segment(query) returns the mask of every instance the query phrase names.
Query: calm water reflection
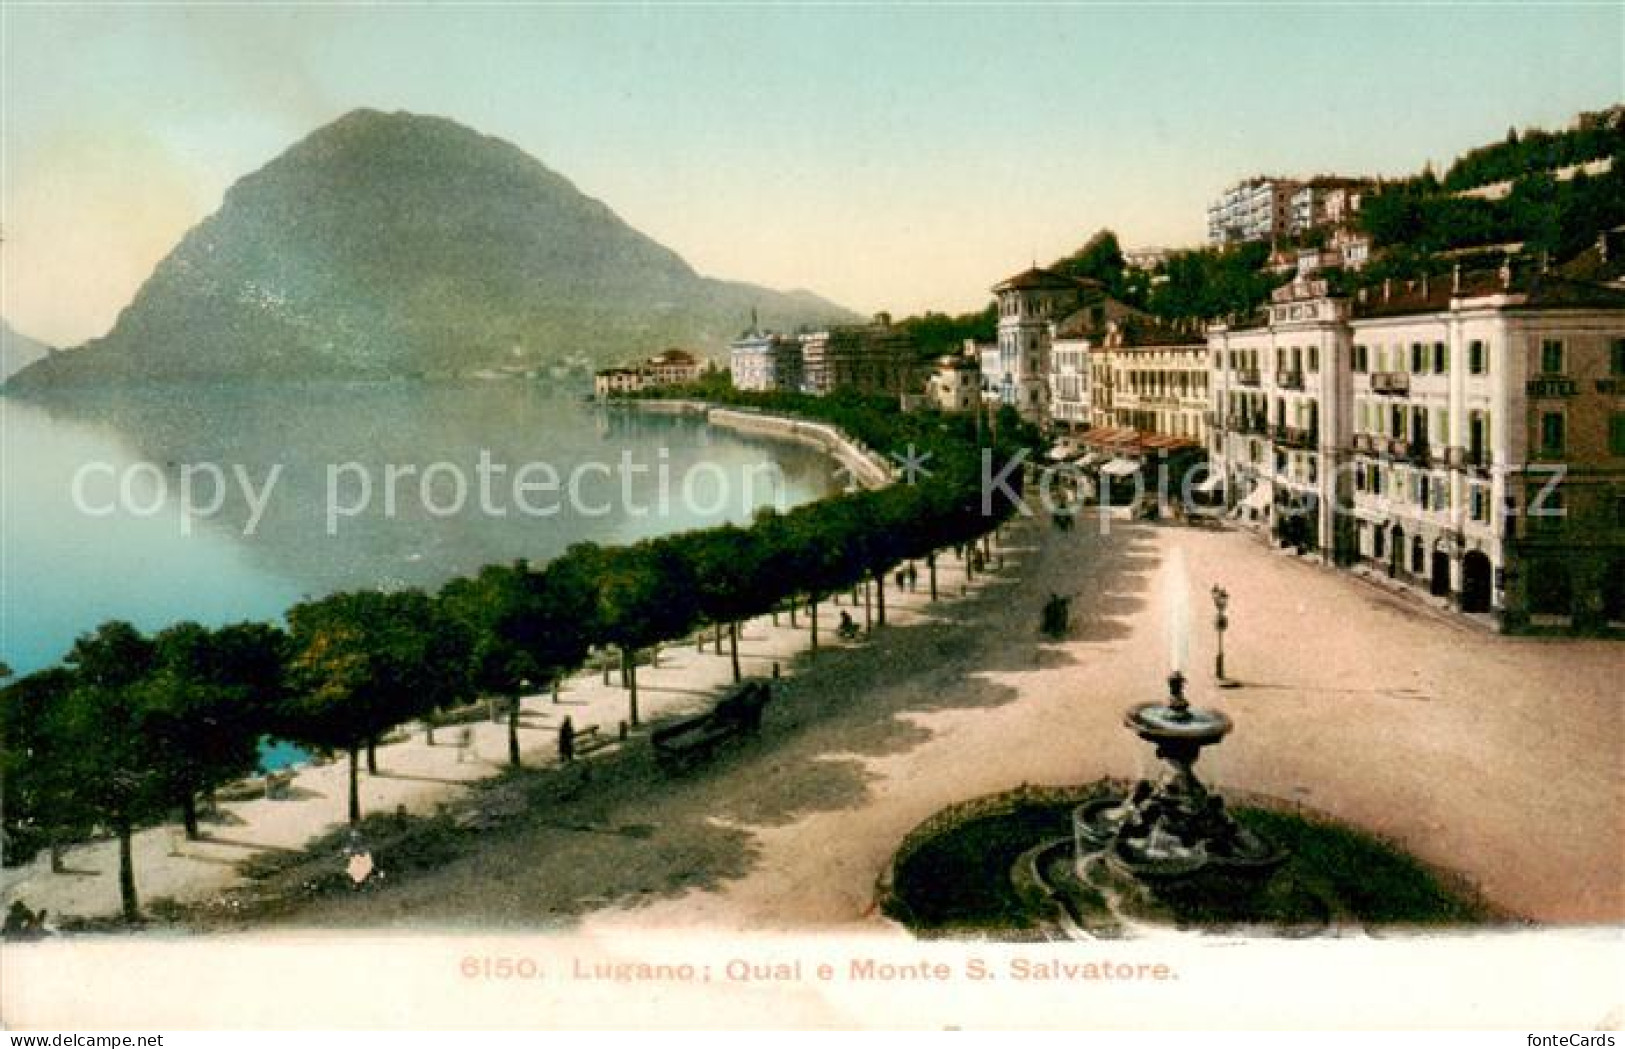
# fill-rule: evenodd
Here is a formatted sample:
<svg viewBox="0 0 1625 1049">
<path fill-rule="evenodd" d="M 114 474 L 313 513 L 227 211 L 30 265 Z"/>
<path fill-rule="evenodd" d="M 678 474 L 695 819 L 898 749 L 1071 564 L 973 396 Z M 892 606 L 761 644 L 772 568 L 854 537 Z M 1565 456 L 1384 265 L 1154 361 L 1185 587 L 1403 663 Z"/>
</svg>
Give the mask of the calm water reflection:
<svg viewBox="0 0 1625 1049">
<path fill-rule="evenodd" d="M 71 404 L 0 400 L 0 657 L 21 672 L 55 662 L 77 634 L 108 618 L 124 618 L 150 630 L 187 617 L 216 623 L 245 618 L 273 618 L 302 597 L 362 586 L 431 586 L 494 561 L 550 558 L 579 540 L 613 543 L 730 520 L 744 522 L 758 505 L 802 503 L 832 490 L 831 464 L 815 451 L 707 429 L 698 420 L 600 408 L 519 382 L 471 384 L 339 384 L 170 389 L 76 394 Z"/>
</svg>

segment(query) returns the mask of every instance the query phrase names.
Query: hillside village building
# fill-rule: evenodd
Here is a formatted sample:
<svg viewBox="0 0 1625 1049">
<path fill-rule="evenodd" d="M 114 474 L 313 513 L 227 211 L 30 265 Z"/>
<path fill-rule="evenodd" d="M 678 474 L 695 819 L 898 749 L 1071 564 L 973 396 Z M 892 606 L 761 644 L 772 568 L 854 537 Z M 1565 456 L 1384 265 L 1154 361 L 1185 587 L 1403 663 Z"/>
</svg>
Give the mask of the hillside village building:
<svg viewBox="0 0 1625 1049">
<path fill-rule="evenodd" d="M 1225 189 L 1217 200 L 1207 208 L 1208 236 L 1210 244 L 1217 246 L 1259 240 L 1271 240 L 1286 236 L 1291 230 L 1294 212 L 1294 196 L 1300 187 L 1300 183 L 1277 177 L 1258 176 L 1244 180 Z"/>
<path fill-rule="evenodd" d="M 803 361 L 802 386 L 804 392 L 819 395 L 841 390 L 870 394 L 897 395 L 917 390 L 920 370 L 915 360 L 913 340 L 904 332 L 892 326 L 889 315 L 880 314 L 869 325 L 846 325 L 801 335 L 799 339 Z"/>
<path fill-rule="evenodd" d="M 774 333 L 750 332 L 730 344 L 730 370 L 733 384 L 737 389 L 757 392 L 800 391 L 803 384 L 803 358 L 801 344 L 796 337 Z"/>
<path fill-rule="evenodd" d="M 629 393 L 648 388 L 684 384 L 697 380 L 704 370 L 705 361 L 687 350 L 672 348 L 634 365 L 609 368 L 597 371 L 594 376 L 594 396 L 603 397 Z"/>
</svg>

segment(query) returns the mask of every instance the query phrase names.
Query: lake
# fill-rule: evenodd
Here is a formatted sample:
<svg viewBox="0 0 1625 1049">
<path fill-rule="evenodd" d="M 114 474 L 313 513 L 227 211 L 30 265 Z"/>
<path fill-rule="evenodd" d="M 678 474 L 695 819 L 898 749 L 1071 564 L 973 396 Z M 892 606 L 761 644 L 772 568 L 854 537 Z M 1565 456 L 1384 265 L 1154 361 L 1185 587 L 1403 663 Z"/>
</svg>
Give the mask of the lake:
<svg viewBox="0 0 1625 1049">
<path fill-rule="evenodd" d="M 277 619 L 291 603 L 343 589 L 437 585 L 489 563 L 549 559 L 579 541 L 613 544 L 730 521 L 744 524 L 759 506 L 795 506 L 835 490 L 834 465 L 816 450 L 708 428 L 700 419 L 601 406 L 518 381 L 474 383 L 302 384 L 83 391 L 47 403 L 0 397 L 0 658 L 22 673 L 58 662 L 76 636 L 109 619 L 124 619 L 147 631 L 190 618 L 210 625 L 246 619 Z"/>
</svg>

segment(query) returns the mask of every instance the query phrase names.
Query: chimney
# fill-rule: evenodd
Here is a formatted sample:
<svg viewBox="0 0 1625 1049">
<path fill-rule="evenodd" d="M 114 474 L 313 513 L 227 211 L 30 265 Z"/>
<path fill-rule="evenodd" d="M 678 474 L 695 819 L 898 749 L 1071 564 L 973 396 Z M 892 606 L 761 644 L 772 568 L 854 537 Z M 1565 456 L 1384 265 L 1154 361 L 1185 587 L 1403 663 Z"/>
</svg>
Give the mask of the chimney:
<svg viewBox="0 0 1625 1049">
<path fill-rule="evenodd" d="M 1499 270 L 1499 277 L 1503 290 L 1510 290 L 1512 285 L 1513 273 L 1513 266 L 1510 254 L 1503 257 L 1503 262 Z"/>
<path fill-rule="evenodd" d="M 1390 300 L 1391 296 L 1391 278 L 1384 278 L 1382 287 L 1383 301 L 1386 302 Z"/>
<path fill-rule="evenodd" d="M 1452 274 L 1452 295 L 1459 295 L 1461 291 L 1461 267 L 1460 263 L 1456 263 L 1453 267 Z"/>
<path fill-rule="evenodd" d="M 1429 294 L 1429 277 L 1427 273 L 1424 272 L 1421 283 L 1421 294 L 1423 299 L 1426 300 Z"/>
</svg>

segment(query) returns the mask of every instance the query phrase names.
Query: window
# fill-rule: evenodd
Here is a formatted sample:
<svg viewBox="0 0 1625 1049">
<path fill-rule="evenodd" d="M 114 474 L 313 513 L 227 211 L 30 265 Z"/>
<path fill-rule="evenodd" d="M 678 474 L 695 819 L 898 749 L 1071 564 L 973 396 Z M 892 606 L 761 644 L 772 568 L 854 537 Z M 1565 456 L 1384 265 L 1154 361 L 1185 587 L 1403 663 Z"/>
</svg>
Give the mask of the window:
<svg viewBox="0 0 1625 1049">
<path fill-rule="evenodd" d="M 1368 359 L 1368 347 L 1362 344 L 1358 344 L 1353 347 L 1352 360 L 1352 369 L 1357 373 L 1363 373 L 1367 371 Z"/>
<path fill-rule="evenodd" d="M 1470 514 L 1473 521 L 1488 523 L 1489 518 L 1489 506 L 1486 490 L 1479 486 L 1473 486 L 1470 491 L 1469 499 L 1470 505 Z"/>
<path fill-rule="evenodd" d="M 1472 340 L 1469 345 L 1469 370 L 1470 374 L 1478 375 L 1483 374 L 1487 371 L 1487 357 L 1485 343 L 1481 340 Z"/>
<path fill-rule="evenodd" d="M 1541 371 L 1546 374 L 1561 374 L 1564 370 L 1564 346 L 1562 340 L 1554 339 L 1547 339 L 1542 341 L 1541 356 Z"/>
<path fill-rule="evenodd" d="M 1433 370 L 1435 374 L 1443 374 L 1448 370 L 1449 364 L 1448 348 L 1444 342 L 1435 342 L 1433 349 Z"/>
<path fill-rule="evenodd" d="M 1310 372 L 1319 372 L 1319 351 L 1317 346 L 1312 346 L 1308 348 L 1308 367 Z"/>
<path fill-rule="evenodd" d="M 1611 345 L 1610 368 L 1610 374 L 1614 376 L 1625 376 L 1625 339 L 1614 339 Z"/>
<path fill-rule="evenodd" d="M 1610 416 L 1609 431 L 1609 444 L 1610 454 L 1616 456 L 1625 456 L 1625 412 L 1616 411 Z"/>
<path fill-rule="evenodd" d="M 1420 374 L 1424 369 L 1424 346 L 1420 343 L 1413 343 L 1411 346 L 1411 356 L 1410 371 L 1414 374 Z"/>
<path fill-rule="evenodd" d="M 1565 438 L 1565 419 L 1561 412 L 1547 412 L 1542 415 L 1541 426 L 1541 455 L 1546 456 L 1560 455 L 1564 452 Z"/>
</svg>

